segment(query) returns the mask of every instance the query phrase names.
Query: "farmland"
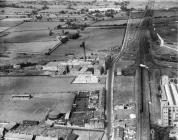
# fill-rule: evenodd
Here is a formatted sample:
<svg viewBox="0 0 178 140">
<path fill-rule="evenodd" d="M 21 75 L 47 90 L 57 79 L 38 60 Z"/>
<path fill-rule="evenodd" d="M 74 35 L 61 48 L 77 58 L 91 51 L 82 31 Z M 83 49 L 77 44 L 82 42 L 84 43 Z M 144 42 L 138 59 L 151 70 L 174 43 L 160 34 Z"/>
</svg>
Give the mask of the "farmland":
<svg viewBox="0 0 178 140">
<path fill-rule="evenodd" d="M 26 22 L 20 25 L 7 30 L 8 33 L 9 34 L 0 38 L 1 46 L 2 46 L 0 52 L 3 53 L 9 57 L 9 62 L 11 62 L 10 60 L 17 57 L 16 53 L 20 51 L 23 52 L 31 54 L 36 53 L 41 54 L 39 53 L 44 54 L 44 51 L 50 48 L 51 48 L 52 44 L 56 44 L 56 37 L 54 36 L 49 36 L 49 29 L 47 28 L 53 29 L 58 25 L 63 23 L 55 22 Z M 125 30 L 126 29 L 122 28 L 115 29 L 107 27 L 108 28 L 88 28 L 80 33 L 81 37 L 77 40 L 71 40 L 68 42 L 62 45 L 54 52 L 47 58 L 50 60 L 61 60 L 65 59 L 65 54 L 68 53 L 72 53 L 76 56 L 80 57 L 83 56 L 83 50 L 79 47 L 82 42 L 85 41 L 86 45 L 86 50 L 87 54 L 89 54 L 93 52 L 93 51 L 98 52 L 106 51 L 113 47 L 121 45 Z M 114 21 L 121 24 L 125 23 L 125 21 L 122 21 L 124 22 L 117 20 L 119 21 Z M 23 60 L 26 60 L 25 56 L 24 58 L 20 58 Z M 42 56 L 41 59 L 46 59 L 46 58 Z M 62 30 L 58 30 L 59 33 Z M 106 24 L 104 25 L 107 25 L 107 21 Z"/>
<path fill-rule="evenodd" d="M 98 53 L 110 50 L 110 48 L 117 46 L 120 46 L 122 42 L 122 40 L 124 36 L 125 29 L 121 28 L 121 29 L 112 29 L 107 28 L 103 29 L 95 28 L 89 28 L 87 29 L 81 33 L 81 37 L 77 40 L 72 40 L 63 45 L 57 49 L 56 50 L 56 51 L 49 56 L 49 59 L 53 60 L 54 59 L 63 59 L 65 58 L 65 54 L 69 53 L 70 54 L 74 54 L 74 55 L 79 57 L 83 56 L 83 49 L 80 48 L 80 44 L 84 41 L 85 41 L 86 47 L 86 51 L 88 55 L 94 52 L 97 53 Z"/>
<path fill-rule="evenodd" d="M 27 76 L 25 77 L 1 77 L 0 80 L 0 89 L 1 89 L 0 93 L 5 95 L 6 94 L 17 94 L 15 93 L 22 94 L 27 92 L 39 94 L 40 93 L 46 93 L 65 92 L 69 91 L 86 90 L 93 90 L 100 89 L 104 86 L 100 84 L 74 84 L 70 83 L 72 82 L 74 78 L 54 78 L 39 76 L 35 76 L 29 77 L 31 76 Z"/>
</svg>

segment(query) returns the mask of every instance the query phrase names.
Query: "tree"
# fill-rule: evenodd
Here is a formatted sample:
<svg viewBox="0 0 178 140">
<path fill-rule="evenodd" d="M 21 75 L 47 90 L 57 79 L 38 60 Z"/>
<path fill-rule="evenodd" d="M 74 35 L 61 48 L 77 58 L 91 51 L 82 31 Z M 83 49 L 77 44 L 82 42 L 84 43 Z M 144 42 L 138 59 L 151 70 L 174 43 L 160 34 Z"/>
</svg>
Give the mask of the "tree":
<svg viewBox="0 0 178 140">
<path fill-rule="evenodd" d="M 49 8 L 45 3 L 42 8 L 42 10 L 49 9 Z"/>
<path fill-rule="evenodd" d="M 130 2 L 128 1 L 124 1 L 120 3 L 121 9 L 121 10 L 126 11 L 128 10 L 127 7 L 128 6 Z"/>
</svg>

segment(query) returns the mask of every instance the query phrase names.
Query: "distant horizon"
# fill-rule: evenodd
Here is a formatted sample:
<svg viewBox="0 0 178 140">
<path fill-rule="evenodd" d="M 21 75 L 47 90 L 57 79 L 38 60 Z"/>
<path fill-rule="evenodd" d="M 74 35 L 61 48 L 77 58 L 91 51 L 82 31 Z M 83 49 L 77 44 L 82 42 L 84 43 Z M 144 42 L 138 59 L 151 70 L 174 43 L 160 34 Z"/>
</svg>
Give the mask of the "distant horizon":
<svg viewBox="0 0 178 140">
<path fill-rule="evenodd" d="M 57 0 L 0 0 L 0 1 L 57 1 Z M 177 2 L 177 0 L 155 0 L 155 2 Z M 148 0 L 127 0 L 133 2 L 135 1 L 135 2 L 147 2 Z M 70 0 L 66 0 L 66 1 L 70 1 Z M 76 1 L 80 1 L 80 0 L 76 0 Z M 81 0 L 81 1 L 84 1 L 84 0 Z M 86 0 L 86 1 L 89 1 L 89 0 Z M 117 0 L 120 1 L 120 0 Z M 60 1 L 60 0 L 59 1 Z M 72 0 L 71 1 L 72 1 Z M 92 1 L 92 0 L 91 0 Z M 93 1 L 94 1 L 94 0 Z"/>
</svg>

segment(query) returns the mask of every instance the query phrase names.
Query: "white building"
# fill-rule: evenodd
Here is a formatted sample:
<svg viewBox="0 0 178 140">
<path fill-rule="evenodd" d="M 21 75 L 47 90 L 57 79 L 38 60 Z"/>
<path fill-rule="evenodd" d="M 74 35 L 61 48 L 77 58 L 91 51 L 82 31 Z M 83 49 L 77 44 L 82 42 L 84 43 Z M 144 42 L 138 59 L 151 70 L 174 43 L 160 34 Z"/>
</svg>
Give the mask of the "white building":
<svg viewBox="0 0 178 140">
<path fill-rule="evenodd" d="M 99 78 L 97 76 L 85 74 L 80 74 L 80 75 L 76 77 L 76 79 L 72 82 L 76 84 L 82 83 L 85 84 L 94 84 L 95 82 L 95 84 L 99 82 Z"/>
<path fill-rule="evenodd" d="M 104 12 L 110 10 L 118 11 L 119 12 L 121 10 L 120 7 L 116 8 L 112 7 L 109 7 L 105 8 L 90 8 L 89 10 L 90 12 L 95 11 L 99 11 Z"/>
</svg>

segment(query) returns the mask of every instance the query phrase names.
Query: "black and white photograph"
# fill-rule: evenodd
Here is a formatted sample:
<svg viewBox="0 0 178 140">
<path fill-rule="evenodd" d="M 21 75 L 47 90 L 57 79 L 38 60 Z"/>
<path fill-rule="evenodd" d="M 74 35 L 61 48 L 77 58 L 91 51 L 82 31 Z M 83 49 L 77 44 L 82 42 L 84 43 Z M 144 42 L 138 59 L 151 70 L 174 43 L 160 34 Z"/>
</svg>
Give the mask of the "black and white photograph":
<svg viewBox="0 0 178 140">
<path fill-rule="evenodd" d="M 178 140 L 178 0 L 0 0 L 0 140 Z"/>
</svg>

